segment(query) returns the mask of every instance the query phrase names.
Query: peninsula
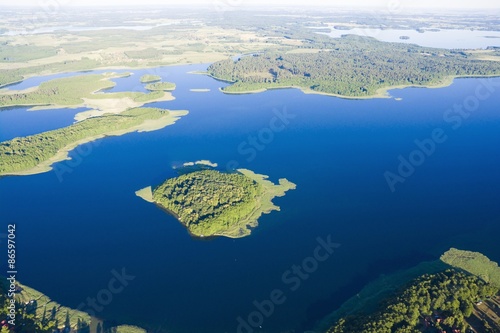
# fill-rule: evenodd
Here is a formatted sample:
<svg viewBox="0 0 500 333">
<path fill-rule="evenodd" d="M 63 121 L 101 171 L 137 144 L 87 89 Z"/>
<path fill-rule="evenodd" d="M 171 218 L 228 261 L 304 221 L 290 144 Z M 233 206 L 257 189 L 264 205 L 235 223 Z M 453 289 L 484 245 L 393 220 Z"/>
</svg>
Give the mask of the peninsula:
<svg viewBox="0 0 500 333">
<path fill-rule="evenodd" d="M 52 170 L 51 165 L 68 158 L 68 152 L 80 145 L 108 136 L 117 136 L 136 131 L 140 132 L 157 130 L 175 123 L 182 116 L 186 115 L 188 111 L 172 111 L 155 108 L 133 108 L 118 114 L 105 114 L 101 116 L 87 119 L 66 127 L 25 137 L 16 138 L 0 143 L 0 175 L 27 175 L 41 173 Z"/>
<path fill-rule="evenodd" d="M 279 207 L 272 203 L 273 198 L 284 196 L 286 191 L 295 189 L 296 185 L 285 179 L 279 179 L 279 185 L 274 184 L 264 175 L 260 175 L 245 169 L 239 169 L 234 173 L 225 173 L 214 170 L 207 170 L 197 171 L 167 180 L 162 184 L 154 189 L 150 187 L 137 191 L 136 194 L 145 200 L 156 204 L 176 217 L 188 230 L 195 237 L 223 236 L 231 238 L 241 238 L 251 234 L 251 228 L 257 227 L 260 216 L 275 210 L 279 211 Z"/>
<path fill-rule="evenodd" d="M 229 82 L 230 85 L 221 89 L 224 93 L 239 94 L 264 92 L 269 89 L 288 88 L 298 88 L 304 92 L 358 99 L 381 97 L 388 97 L 387 90 L 404 87 L 441 87 L 450 85 L 454 78 L 465 77 L 500 76 L 500 65 L 499 61 L 482 60 L 472 52 L 459 51 L 424 47 L 410 44 L 380 42 L 372 38 L 348 35 L 343 38 L 324 40 L 321 49 L 312 52 L 308 49 L 282 52 L 271 51 L 238 58 L 237 60 L 229 59 L 216 62 L 209 66 L 207 74 L 217 79 Z"/>
</svg>

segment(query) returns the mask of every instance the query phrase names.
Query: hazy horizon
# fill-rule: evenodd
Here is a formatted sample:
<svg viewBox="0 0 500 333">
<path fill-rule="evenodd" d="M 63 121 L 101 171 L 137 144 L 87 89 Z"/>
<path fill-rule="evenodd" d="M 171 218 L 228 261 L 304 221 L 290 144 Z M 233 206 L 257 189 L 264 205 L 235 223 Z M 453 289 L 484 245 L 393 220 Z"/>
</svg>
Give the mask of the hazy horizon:
<svg viewBox="0 0 500 333">
<path fill-rule="evenodd" d="M 446 9 L 450 10 L 471 9 L 500 9 L 500 3 L 493 3 L 489 0 L 477 0 L 473 2 L 462 0 L 444 0 L 440 1 L 428 0 L 422 0 L 417 2 L 405 0 L 358 0 L 348 1 L 344 0 L 332 1 L 313 0 L 307 1 L 296 1 L 291 4 L 290 1 L 282 0 L 210 0 L 206 1 L 194 0 L 186 0 L 180 5 L 178 1 L 168 0 L 19 0 L 14 3 L 2 4 L 2 6 L 16 7 L 17 6 L 43 7 L 64 6 L 99 6 L 103 7 L 110 6 L 219 6 L 221 5 L 234 8 L 255 7 L 270 7 L 277 6 L 298 7 L 302 6 L 307 7 L 340 7 L 363 8 L 371 8 L 375 7 L 391 9 L 403 9 L 407 8 L 430 9 Z"/>
</svg>

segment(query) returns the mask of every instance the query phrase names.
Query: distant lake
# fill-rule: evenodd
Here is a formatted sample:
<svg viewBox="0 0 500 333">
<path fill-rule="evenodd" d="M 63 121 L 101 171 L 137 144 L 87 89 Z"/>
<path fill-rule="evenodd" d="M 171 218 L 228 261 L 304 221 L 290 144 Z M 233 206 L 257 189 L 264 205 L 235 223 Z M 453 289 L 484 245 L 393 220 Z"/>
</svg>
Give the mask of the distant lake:
<svg viewBox="0 0 500 333">
<path fill-rule="evenodd" d="M 165 24 L 151 25 L 136 25 L 114 26 L 98 26 L 94 27 L 86 26 L 61 26 L 47 27 L 30 30 L 14 30 L 6 32 L 0 35 L 9 36 L 23 35 L 30 34 L 42 34 L 58 32 L 62 31 L 77 32 L 90 31 L 113 30 L 119 29 L 141 31 L 150 30 L 157 27 L 170 25 L 175 23 L 163 23 Z"/>
<path fill-rule="evenodd" d="M 343 30 L 332 28 L 330 33 L 323 33 L 331 37 L 338 38 L 346 34 L 351 34 L 363 36 L 373 37 L 381 41 L 388 42 L 396 42 L 416 44 L 422 46 L 429 47 L 453 49 L 484 49 L 490 46 L 495 46 L 500 47 L 500 31 L 459 30 L 445 29 L 437 31 L 426 30 L 422 33 L 415 30 L 391 29 L 355 28 L 348 30 Z M 409 39 L 400 39 L 401 36 L 409 37 Z"/>
<path fill-rule="evenodd" d="M 479 103 L 478 109 L 455 130 L 442 118 L 448 109 L 474 95 L 483 79 L 458 79 L 450 87 L 439 89 L 412 88 L 390 91 L 396 99 L 349 100 L 317 95 L 307 95 L 298 90 L 278 90 L 246 95 L 225 95 L 217 89 L 226 84 L 188 71 L 207 69 L 205 64 L 134 71 L 134 76 L 116 79 L 116 90 L 141 89 L 140 76 L 152 72 L 177 85 L 174 95 L 177 100 L 150 104 L 158 107 L 189 110 L 190 114 L 162 130 L 107 138 L 81 146 L 70 154 L 75 161 L 55 164 L 70 169 L 58 177 L 56 171 L 30 176 L 0 178 L 0 232 L 5 232 L 7 223 L 17 223 L 19 281 L 43 292 L 64 305 L 75 308 L 108 287 L 114 269 L 136 277 L 97 314 L 102 318 L 142 326 L 157 332 L 190 333 L 237 332 L 237 317 L 247 318 L 255 309 L 254 301 L 263 302 L 275 288 L 284 291 L 287 300 L 254 332 L 306 331 L 318 319 L 358 292 L 365 283 L 375 278 L 438 256 L 451 247 L 483 252 L 493 260 L 500 261 L 498 238 L 500 231 L 500 161 L 498 157 L 500 117 L 500 78 L 493 79 L 495 93 Z M 229 162 L 270 176 L 272 182 L 284 177 L 297 184 L 297 189 L 274 201 L 282 210 L 262 217 L 259 226 L 250 237 L 239 239 L 220 238 L 204 241 L 193 239 L 179 222 L 156 207 L 135 196 L 134 191 L 176 175 L 173 166 L 201 159 L 216 161 L 223 170 Z M 52 110 L 28 112 L 23 107 L 0 111 L 0 140 L 72 124 L 75 110 Z M 399 155 L 407 158 L 416 148 L 415 140 L 427 140 L 436 128 L 442 128 L 448 138 L 392 194 L 384 177 L 386 171 L 397 172 Z M 327 239 L 329 235 L 340 247 L 293 291 L 281 280 L 284 273 L 313 254 L 318 238 Z M 288 113 L 288 124 L 260 146 L 253 158 L 240 147 L 248 147 L 249 138 L 269 133 L 271 121 Z M 193 88 L 211 90 L 202 94 L 191 92 Z"/>
</svg>

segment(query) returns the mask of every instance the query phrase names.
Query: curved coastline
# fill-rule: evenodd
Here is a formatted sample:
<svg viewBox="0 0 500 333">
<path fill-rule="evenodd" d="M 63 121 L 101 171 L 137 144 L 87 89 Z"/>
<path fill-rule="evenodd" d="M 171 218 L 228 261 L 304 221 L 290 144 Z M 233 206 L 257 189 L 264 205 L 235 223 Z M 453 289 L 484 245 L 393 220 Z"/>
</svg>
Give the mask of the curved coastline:
<svg viewBox="0 0 500 333">
<path fill-rule="evenodd" d="M 272 201 L 274 198 L 284 196 L 287 191 L 295 189 L 297 185 L 283 178 L 279 180 L 279 184 L 275 184 L 268 180 L 268 176 L 254 173 L 253 171 L 245 169 L 238 169 L 237 172 L 255 183 L 260 189 L 257 195 L 249 201 L 252 205 L 252 209 L 247 212 L 236 221 L 226 224 L 228 222 L 223 222 L 224 227 L 220 228 L 221 219 L 225 221 L 223 217 L 224 213 L 219 213 L 218 218 L 211 221 L 217 228 L 210 230 L 211 228 L 202 227 L 198 228 L 198 221 L 193 224 L 188 223 L 182 219 L 178 212 L 175 212 L 160 201 L 154 199 L 155 193 L 158 189 L 163 187 L 168 180 L 153 190 L 151 186 L 141 189 L 135 192 L 136 196 L 141 198 L 148 202 L 153 203 L 164 211 L 173 216 L 186 228 L 191 236 L 196 238 L 205 239 L 221 236 L 235 239 L 249 236 L 255 228 L 259 225 L 258 220 L 264 214 L 268 214 L 274 211 L 280 211 L 280 207 L 276 206 Z"/>
<path fill-rule="evenodd" d="M 329 93 L 312 90 L 308 87 L 294 86 L 270 87 L 244 91 L 226 91 L 222 88 L 218 89 L 223 93 L 229 95 L 235 95 L 256 94 L 272 90 L 285 89 L 297 89 L 301 91 L 305 94 L 317 95 L 321 95 L 351 100 L 365 100 L 379 98 L 394 98 L 389 92 L 393 90 L 412 88 L 426 88 L 433 89 L 444 88 L 452 85 L 455 79 L 478 78 L 496 78 L 500 77 L 499 73 L 490 75 L 459 75 L 447 76 L 440 81 L 434 84 L 422 85 L 415 85 L 413 84 L 382 87 L 378 89 L 376 94 L 367 96 L 352 96 Z M 207 73 L 206 75 L 211 77 L 219 81 L 230 83 L 235 83 L 235 82 L 219 79 Z"/>
<path fill-rule="evenodd" d="M 142 124 L 131 127 L 131 128 L 110 132 L 89 137 L 83 139 L 72 143 L 59 150 L 57 154 L 47 160 L 40 163 L 35 167 L 22 171 L 1 173 L 0 177 L 7 176 L 22 176 L 31 175 L 48 172 L 53 169 L 53 164 L 66 160 L 70 160 L 69 153 L 77 147 L 84 144 L 88 143 L 110 136 L 119 136 L 134 132 L 146 132 L 158 130 L 175 123 L 181 117 L 188 114 L 188 111 L 184 110 L 180 110 L 176 111 L 169 111 L 168 115 L 155 120 L 145 120 Z"/>
</svg>

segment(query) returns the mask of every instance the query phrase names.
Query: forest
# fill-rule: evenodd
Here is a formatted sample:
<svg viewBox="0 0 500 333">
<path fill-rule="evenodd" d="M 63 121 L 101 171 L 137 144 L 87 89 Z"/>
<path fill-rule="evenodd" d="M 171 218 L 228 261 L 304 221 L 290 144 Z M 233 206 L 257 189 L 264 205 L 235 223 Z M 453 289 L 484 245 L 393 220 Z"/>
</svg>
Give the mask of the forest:
<svg viewBox="0 0 500 333">
<path fill-rule="evenodd" d="M 92 332 L 99 333 L 146 333 L 145 330 L 135 326 L 125 325 L 118 326 L 112 321 L 100 320 L 96 318 L 92 319 L 87 313 L 60 305 L 47 296 L 38 291 L 16 282 L 15 301 L 15 326 L 5 322 L 0 323 L 0 333 L 88 333 Z M 10 311 L 9 307 L 11 298 L 8 297 L 9 287 L 8 282 L 5 277 L 0 277 L 0 318 L 5 319 Z M 98 320 L 95 330 L 90 329 L 92 320 Z"/>
<path fill-rule="evenodd" d="M 49 159 L 55 155 L 63 148 L 84 139 L 104 135 L 116 131 L 129 129 L 141 124 L 146 120 L 154 120 L 166 116 L 170 113 L 166 110 L 151 108 L 136 108 L 125 111 L 120 114 L 104 114 L 103 116 L 90 118 L 66 127 L 29 136 L 16 138 L 6 141 L 0 143 L 0 174 L 18 172 L 30 169 Z"/>
<path fill-rule="evenodd" d="M 464 273 L 456 269 L 450 269 L 436 274 L 426 274 L 418 278 L 386 300 L 380 304 L 378 311 L 371 314 L 363 314 L 347 316 L 339 320 L 327 333 L 409 333 L 432 332 L 466 332 L 470 326 L 469 319 L 473 314 L 475 304 L 488 300 L 497 295 L 499 291 L 499 287 L 487 283 L 478 277 Z M 483 331 L 487 333 L 498 332 L 498 327 L 493 327 L 485 320 Z"/>
<path fill-rule="evenodd" d="M 185 225 L 192 234 L 208 236 L 223 232 L 237 224 L 254 210 L 258 204 L 258 198 L 263 194 L 264 188 L 253 180 L 239 173 L 224 173 L 214 170 L 203 170 L 182 175 L 176 178 L 169 179 L 153 190 L 153 198 L 155 202 L 177 216 L 181 223 Z"/>
<path fill-rule="evenodd" d="M 146 85 L 146 89 L 152 91 L 171 91 L 175 90 L 176 86 L 176 84 L 175 83 L 167 82 L 157 82 L 155 83 L 150 83 Z"/>
<path fill-rule="evenodd" d="M 500 75 L 500 62 L 476 60 L 468 52 L 428 48 L 408 44 L 379 42 L 372 38 L 348 35 L 342 38 L 327 40 L 327 49 L 310 52 L 305 49 L 303 53 L 267 52 L 241 57 L 235 61 L 228 59 L 214 63 L 208 69 L 209 75 L 233 83 L 222 90 L 231 93 L 256 91 L 266 88 L 295 87 L 316 92 L 351 97 L 367 97 L 377 95 L 381 90 L 397 86 L 429 86 L 438 85 L 448 82 L 450 77 Z M 320 39 L 310 42 L 319 46 Z"/>
<path fill-rule="evenodd" d="M 143 83 L 147 83 L 156 82 L 161 80 L 161 77 L 158 75 L 149 74 L 145 74 L 140 78 L 140 82 Z"/>
</svg>

